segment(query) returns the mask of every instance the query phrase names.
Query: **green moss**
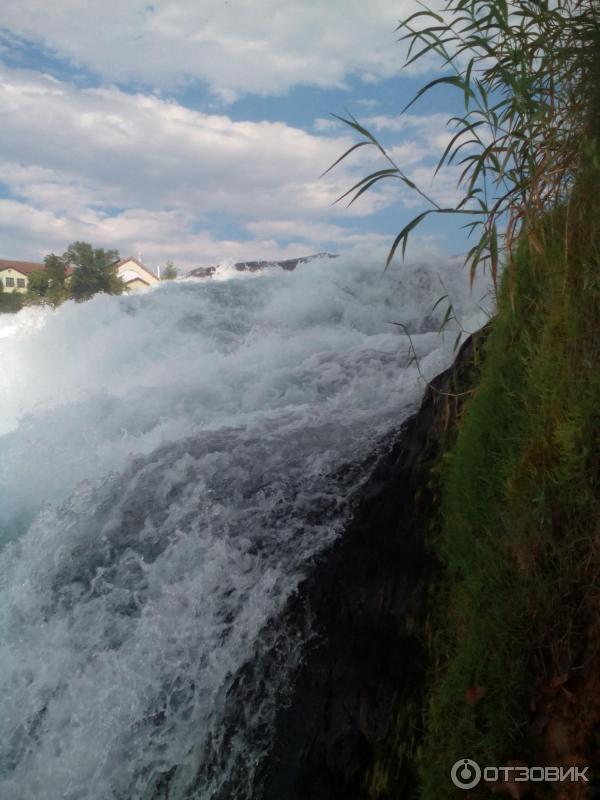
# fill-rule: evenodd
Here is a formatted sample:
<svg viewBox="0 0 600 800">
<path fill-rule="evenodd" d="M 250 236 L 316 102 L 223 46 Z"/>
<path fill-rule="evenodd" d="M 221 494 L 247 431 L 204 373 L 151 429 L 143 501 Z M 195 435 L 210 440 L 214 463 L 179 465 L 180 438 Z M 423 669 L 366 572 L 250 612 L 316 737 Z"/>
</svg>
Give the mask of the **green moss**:
<svg viewBox="0 0 600 800">
<path fill-rule="evenodd" d="M 600 512 L 598 467 L 592 456 L 599 446 L 600 379 L 599 304 L 600 183 L 597 169 L 592 187 L 587 173 L 585 194 L 575 195 L 570 210 L 560 209 L 546 215 L 538 233 L 543 242 L 543 253 L 536 253 L 523 236 L 515 255 L 515 269 L 505 276 L 482 370 L 443 470 L 442 530 L 435 544 L 445 572 L 435 615 L 433 648 L 435 667 L 427 713 L 426 733 L 419 754 L 422 799 L 435 800 L 458 796 L 449 779 L 450 766 L 463 756 L 491 765 L 527 756 L 527 727 L 530 696 L 535 676 L 542 666 L 549 667 L 551 643 L 573 629 L 572 614 L 585 592 Z M 485 696 L 473 706 L 466 703 L 465 692 L 471 686 L 485 687 Z"/>
</svg>

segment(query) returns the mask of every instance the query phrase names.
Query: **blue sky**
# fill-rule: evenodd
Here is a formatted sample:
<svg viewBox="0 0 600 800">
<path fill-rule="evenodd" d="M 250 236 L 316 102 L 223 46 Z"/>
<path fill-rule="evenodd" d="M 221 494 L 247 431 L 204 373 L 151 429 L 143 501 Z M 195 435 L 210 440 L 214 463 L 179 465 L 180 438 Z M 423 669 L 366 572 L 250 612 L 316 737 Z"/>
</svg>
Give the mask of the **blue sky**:
<svg viewBox="0 0 600 800">
<path fill-rule="evenodd" d="M 38 259 L 50 251 L 62 252 L 75 238 L 138 255 L 152 268 L 171 258 L 182 270 L 230 259 L 289 257 L 318 251 L 381 250 L 390 245 L 395 233 L 423 208 L 397 181 L 364 195 L 351 209 L 332 201 L 361 177 L 382 164 L 366 147 L 322 180 L 318 176 L 357 138 L 330 115 L 350 112 L 380 137 L 406 172 L 445 205 L 456 201 L 456 171 L 446 171 L 432 184 L 433 165 L 452 133 L 447 118 L 460 111 L 460 96 L 437 91 L 400 118 L 399 111 L 425 81 L 440 74 L 432 62 L 408 72 L 402 69 L 404 50 L 393 29 L 417 7 L 413 0 L 328 0 L 225 0 L 218 2 L 203 0 L 105 2 L 5 0 L 0 9 L 0 101 L 3 123 L 0 133 L 0 247 L 2 258 Z M 421 228 L 412 245 L 412 256 L 463 253 L 466 244 L 458 220 L 440 216 Z"/>
</svg>

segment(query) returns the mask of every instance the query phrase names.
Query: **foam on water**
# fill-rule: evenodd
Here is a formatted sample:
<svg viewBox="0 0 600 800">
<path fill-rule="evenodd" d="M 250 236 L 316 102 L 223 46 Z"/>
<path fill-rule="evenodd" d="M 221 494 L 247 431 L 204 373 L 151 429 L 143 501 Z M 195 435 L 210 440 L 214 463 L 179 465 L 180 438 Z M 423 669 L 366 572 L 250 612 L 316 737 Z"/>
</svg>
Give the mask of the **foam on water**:
<svg viewBox="0 0 600 800">
<path fill-rule="evenodd" d="M 453 335 L 439 338 L 431 306 L 440 293 L 437 268 L 414 264 L 382 276 L 380 265 L 347 258 L 312 262 L 288 272 L 169 284 L 137 297 L 98 297 L 86 304 L 67 303 L 56 312 L 32 308 L 0 319 L 4 370 L 0 379 L 0 526 L 2 530 L 0 564 L 0 796 L 40 800 L 158 797 L 168 780 L 170 797 L 258 797 L 257 768 L 269 745 L 269 726 L 302 643 L 276 621 L 304 573 L 344 526 L 350 498 L 364 477 L 357 466 L 370 449 L 413 408 L 424 388 L 415 366 L 406 368 L 408 341 L 390 321 L 407 324 L 426 376 L 440 371 L 450 360 Z M 473 308 L 464 276 L 456 267 L 444 270 L 457 310 Z M 479 312 L 469 318 L 473 328 L 483 321 Z M 242 681 L 262 669 L 262 679 Z"/>
</svg>

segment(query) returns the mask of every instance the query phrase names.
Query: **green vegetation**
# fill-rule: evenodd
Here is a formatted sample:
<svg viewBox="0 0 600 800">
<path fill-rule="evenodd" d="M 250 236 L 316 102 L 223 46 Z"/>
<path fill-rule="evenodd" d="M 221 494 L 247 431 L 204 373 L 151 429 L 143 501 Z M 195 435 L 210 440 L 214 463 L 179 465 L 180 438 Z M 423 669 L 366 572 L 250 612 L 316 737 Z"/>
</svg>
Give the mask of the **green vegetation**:
<svg viewBox="0 0 600 800">
<path fill-rule="evenodd" d="M 165 265 L 164 273 L 162 276 L 162 280 L 172 280 L 176 278 L 178 274 L 177 269 L 173 262 L 170 260 L 168 260 Z"/>
<path fill-rule="evenodd" d="M 360 147 L 374 147 L 388 165 L 362 178 L 337 200 L 350 197 L 349 205 L 382 180 L 398 180 L 428 205 L 397 234 L 386 260 L 387 269 L 399 247 L 404 255 L 409 235 L 430 214 L 458 215 L 469 220 L 465 226 L 471 234 L 479 231 L 479 238 L 466 255 L 472 279 L 478 267 L 489 267 L 495 287 L 503 254 L 514 282 L 513 242 L 522 230 L 527 232 L 534 247 L 538 245 L 533 228 L 543 211 L 567 200 L 581 156 L 590 99 L 590 77 L 597 72 L 600 47 L 600 12 L 593 0 L 559 0 L 551 6 L 546 0 L 450 0 L 439 14 L 424 7 L 398 26 L 409 45 L 406 65 L 435 54 L 441 60 L 441 70 L 449 72 L 425 85 L 400 113 L 406 112 L 418 99 L 439 84 L 457 89 L 464 102 L 465 115 L 452 117 L 447 123 L 457 130 L 439 160 L 435 172 L 452 164 L 462 167 L 457 185 L 465 190 L 461 199 L 454 207 L 441 207 L 430 195 L 414 183 L 372 134 L 354 118 L 337 117 L 363 137 L 329 167 L 328 172 Z M 498 232 L 506 226 L 504 237 Z"/>
<path fill-rule="evenodd" d="M 117 275 L 118 251 L 95 248 L 85 242 L 73 242 L 62 257 L 65 267 L 70 264 L 75 267 L 69 288 L 71 298 L 81 301 L 89 299 L 95 294 L 101 292 L 109 294 L 121 294 L 124 290 L 124 284 Z"/>
<path fill-rule="evenodd" d="M 586 676 L 598 673 L 597 627 L 600 609 L 600 211 L 600 7 L 588 0 L 515 0 L 451 0 L 439 15 L 425 8 L 400 25 L 410 43 L 408 63 L 436 53 L 449 73 L 424 86 L 415 99 L 440 83 L 457 88 L 464 96 L 465 114 L 452 120 L 458 131 L 437 164 L 459 163 L 464 195 L 455 208 L 443 208 L 412 182 L 376 139 L 353 117 L 342 120 L 363 137 L 335 163 L 362 146 L 375 147 L 388 164 L 361 180 L 344 195 L 352 202 L 381 180 L 396 179 L 418 193 L 428 206 L 401 230 L 392 245 L 386 266 L 422 220 L 431 213 L 471 215 L 467 228 L 480 236 L 467 255 L 472 277 L 481 265 L 488 266 L 496 289 L 497 310 L 476 379 L 438 471 L 442 489 L 442 510 L 434 546 L 443 569 L 432 621 L 432 675 L 419 754 L 420 798 L 430 800 L 461 796 L 448 780 L 452 763 L 467 756 L 489 766 L 544 758 L 544 743 L 537 737 L 545 725 L 536 693 L 549 680 L 584 693 Z M 583 707 L 597 703 L 597 691 L 582 695 L 572 711 L 580 755 L 590 763 L 592 750 L 586 751 Z M 468 796 L 487 796 L 488 787 L 482 787 Z M 529 725 L 537 713 L 540 730 Z M 590 724 L 599 724 L 600 705 Z"/>
<path fill-rule="evenodd" d="M 51 254 L 44 258 L 45 268 L 34 270 L 29 274 L 28 279 L 27 293 L 24 300 L 28 305 L 41 304 L 48 304 L 56 307 L 69 297 L 69 288 L 66 283 L 65 273 L 67 266 L 63 258 Z"/>
<path fill-rule="evenodd" d="M 98 293 L 113 294 L 121 294 L 127 289 L 118 274 L 117 267 L 120 258 L 117 250 L 107 250 L 92 247 L 90 243 L 78 241 L 72 243 L 61 257 L 51 253 L 44 258 L 44 269 L 36 269 L 29 273 L 26 293 L 4 292 L 0 281 L 0 312 L 17 312 L 25 305 L 48 305 L 56 307 L 66 300 L 86 301 Z M 163 280 L 171 280 L 177 277 L 177 270 L 172 261 L 167 261 Z"/>
<path fill-rule="evenodd" d="M 5 292 L 0 281 L 0 313 L 6 312 L 13 313 L 22 309 L 24 305 L 49 305 L 55 308 L 68 299 L 84 301 L 101 292 L 108 294 L 122 294 L 125 290 L 125 285 L 117 275 L 118 251 L 94 248 L 87 242 L 73 242 L 61 257 L 51 253 L 44 258 L 44 269 L 33 270 L 28 276 L 27 293 Z M 67 271 L 69 267 L 75 267 L 73 273 L 69 276 Z"/>
<path fill-rule="evenodd" d="M 73 242 L 63 255 L 49 254 L 44 258 L 44 269 L 33 270 L 28 276 L 27 294 L 3 293 L 0 285 L 0 312 L 17 312 L 25 305 L 48 305 L 56 307 L 69 298 L 84 302 L 101 291 L 108 294 L 121 294 L 126 288 L 117 274 L 118 251 L 98 249 L 85 242 Z M 67 276 L 69 267 L 75 268 L 71 276 Z"/>
<path fill-rule="evenodd" d="M 598 669 L 588 648 L 600 608 L 600 369 L 600 73 L 587 73 L 590 90 L 574 184 L 567 201 L 529 221 L 530 231 L 522 232 L 513 256 L 514 276 L 506 273 L 480 379 L 444 468 L 443 487 L 443 528 L 436 545 L 446 571 L 437 614 L 438 631 L 434 641 L 436 663 L 421 759 L 424 800 L 454 796 L 446 781 L 450 765 L 466 754 L 487 764 L 501 764 L 533 754 L 540 743 L 527 737 L 535 686 L 541 681 Z M 477 702 L 464 701 L 470 687 L 482 687 L 486 694 Z"/>
<path fill-rule="evenodd" d="M 544 253 L 537 253 L 523 236 L 515 253 L 516 281 L 513 304 L 507 275 L 501 292 L 498 311 L 485 350 L 484 366 L 443 470 L 442 530 L 435 546 L 446 570 L 435 616 L 433 649 L 436 661 L 421 757 L 423 800 L 455 796 L 448 782 L 449 768 L 458 758 L 467 756 L 486 764 L 504 764 L 509 759 L 528 759 L 527 734 L 531 700 L 536 681 L 575 669 L 579 642 L 600 608 L 598 541 L 600 514 L 600 471 L 596 453 L 600 452 L 600 339 L 597 328 L 600 317 L 600 204 L 591 198 L 580 206 L 580 224 L 587 228 L 586 249 L 574 242 L 579 230 L 566 226 L 566 209 L 547 216 L 539 232 Z M 479 686 L 486 694 L 477 702 L 468 703 L 468 690 Z M 595 196 L 600 197 L 600 173 Z"/>
<path fill-rule="evenodd" d="M 117 275 L 118 251 L 110 250 L 96 249 L 86 242 L 73 242 L 61 257 L 51 253 L 44 258 L 44 269 L 33 270 L 28 276 L 27 293 L 5 292 L 0 281 L 0 312 L 14 313 L 22 309 L 24 305 L 48 305 L 56 307 L 66 300 L 86 301 L 99 292 L 110 294 L 122 294 L 125 290 L 125 285 Z M 73 275 L 68 275 L 68 267 L 74 267 Z"/>
<path fill-rule="evenodd" d="M 47 277 L 48 285 L 46 295 L 47 300 L 55 307 L 68 298 L 70 294 L 69 287 L 66 282 L 66 254 L 62 258 L 50 253 L 44 260 L 45 267 L 44 271 Z M 31 277 L 29 283 L 29 289 L 31 289 Z"/>
<path fill-rule="evenodd" d="M 19 311 L 23 306 L 23 302 L 22 295 L 15 293 L 4 292 L 4 288 L 0 280 L 0 313 L 14 313 Z"/>
<path fill-rule="evenodd" d="M 47 297 L 50 281 L 49 276 L 44 269 L 35 269 L 28 275 L 28 284 L 27 288 L 28 294 L 28 299 L 34 302 L 42 301 L 42 299 Z"/>
</svg>

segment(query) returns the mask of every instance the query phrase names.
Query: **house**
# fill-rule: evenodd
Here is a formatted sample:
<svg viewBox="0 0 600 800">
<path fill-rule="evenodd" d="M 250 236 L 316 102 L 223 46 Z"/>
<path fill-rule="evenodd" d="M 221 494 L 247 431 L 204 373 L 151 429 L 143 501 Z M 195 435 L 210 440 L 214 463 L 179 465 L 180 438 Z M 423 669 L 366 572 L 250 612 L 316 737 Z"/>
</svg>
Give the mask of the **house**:
<svg viewBox="0 0 600 800">
<path fill-rule="evenodd" d="M 0 282 L 4 292 L 26 293 L 28 288 L 28 277 L 33 270 L 45 270 L 45 263 L 0 259 Z M 135 291 L 157 285 L 161 280 L 140 261 L 132 257 L 123 259 L 117 263 L 117 275 L 123 280 L 127 291 Z M 65 273 L 67 280 L 73 273 L 74 267 L 68 266 Z"/>
<path fill-rule="evenodd" d="M 139 260 L 131 257 L 120 260 L 117 264 L 117 275 L 124 281 L 127 291 L 136 291 L 160 284 L 160 279 L 152 272 Z"/>
<path fill-rule="evenodd" d="M 10 293 L 14 292 L 21 293 L 26 293 L 28 286 L 28 279 L 31 272 L 35 270 L 44 270 L 46 266 L 42 263 L 13 260 L 0 259 L 0 282 L 2 285 L 2 291 Z M 65 273 L 67 279 L 73 273 L 73 267 L 68 267 Z"/>
</svg>

